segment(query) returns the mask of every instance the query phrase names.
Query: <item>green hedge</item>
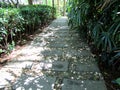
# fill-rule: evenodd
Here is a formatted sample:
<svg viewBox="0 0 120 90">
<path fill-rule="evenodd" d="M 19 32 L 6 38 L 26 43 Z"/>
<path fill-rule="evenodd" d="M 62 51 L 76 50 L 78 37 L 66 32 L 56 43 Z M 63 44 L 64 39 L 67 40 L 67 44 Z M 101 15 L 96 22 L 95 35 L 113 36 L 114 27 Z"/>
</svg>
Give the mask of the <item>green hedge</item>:
<svg viewBox="0 0 120 90">
<path fill-rule="evenodd" d="M 47 23 L 49 23 L 55 16 L 55 12 L 54 15 L 53 14 L 53 10 L 55 11 L 55 9 L 51 8 L 53 7 L 42 5 L 29 5 L 25 6 L 21 6 L 20 8 L 1 8 L 0 11 L 0 53 L 4 52 L 8 52 L 12 50 L 15 44 L 15 42 L 14 42 L 16 38 L 18 38 L 23 39 L 21 38 L 23 33 L 29 33 L 29 34 L 34 32 L 40 25 L 41 27 Z"/>
<path fill-rule="evenodd" d="M 54 9 L 52 7 L 44 5 L 27 5 L 29 6 L 24 6 L 20 7 L 20 12 L 25 21 L 25 24 L 27 27 L 29 31 L 31 28 L 32 32 L 38 25 L 43 25 L 47 23 L 54 18 L 52 17 L 55 17 L 55 13 L 54 16 L 52 13 Z"/>
</svg>

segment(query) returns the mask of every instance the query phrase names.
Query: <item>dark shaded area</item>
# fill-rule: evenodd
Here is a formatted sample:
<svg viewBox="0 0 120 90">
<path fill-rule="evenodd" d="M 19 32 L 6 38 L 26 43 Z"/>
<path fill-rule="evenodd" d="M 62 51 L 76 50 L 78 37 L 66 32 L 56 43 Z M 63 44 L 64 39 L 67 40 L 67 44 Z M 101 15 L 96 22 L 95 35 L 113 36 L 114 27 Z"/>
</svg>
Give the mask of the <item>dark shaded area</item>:
<svg viewBox="0 0 120 90">
<path fill-rule="evenodd" d="M 107 67 L 106 66 L 103 62 L 99 62 L 98 64 L 101 72 L 103 76 L 106 83 L 105 83 L 108 89 L 109 90 L 120 90 L 120 86 L 117 84 L 112 82 L 112 81 L 118 79 L 116 78 L 120 77 L 120 71 L 115 71 Z"/>
</svg>

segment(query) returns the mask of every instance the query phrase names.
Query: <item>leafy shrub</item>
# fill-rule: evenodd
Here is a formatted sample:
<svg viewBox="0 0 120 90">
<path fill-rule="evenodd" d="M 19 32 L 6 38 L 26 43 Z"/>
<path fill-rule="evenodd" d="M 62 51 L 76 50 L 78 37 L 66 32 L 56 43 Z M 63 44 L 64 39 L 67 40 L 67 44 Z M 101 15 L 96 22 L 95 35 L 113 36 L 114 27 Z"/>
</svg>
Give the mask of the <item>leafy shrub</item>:
<svg viewBox="0 0 120 90">
<path fill-rule="evenodd" d="M 107 65 L 114 66 L 115 66 L 116 63 L 120 62 L 119 59 L 115 58 L 115 57 L 119 55 L 120 57 L 120 55 L 116 53 L 119 53 L 120 51 L 120 10 L 120 4 L 119 0 L 91 0 L 93 1 L 87 0 L 74 0 L 70 2 L 70 7 L 68 8 L 69 14 L 68 13 L 69 19 L 69 25 L 74 29 L 80 30 L 87 38 L 89 44 L 93 43 L 100 52 L 99 55 L 101 54 L 104 59 L 103 58 L 104 63 L 107 63 Z M 117 67 L 118 68 L 120 67 L 120 63 Z M 114 57 L 115 59 L 112 58 Z M 107 62 L 106 60 L 107 58 Z M 112 61 L 114 62 L 111 62 Z"/>
<path fill-rule="evenodd" d="M 26 6 L 21 6 L 20 8 L 20 12 L 25 21 L 25 26 L 29 31 L 30 32 L 34 31 L 37 26 L 46 24 L 47 23 L 54 18 L 51 16 L 53 16 L 52 12 L 53 8 L 49 6 L 41 5 L 28 5 Z"/>
<path fill-rule="evenodd" d="M 51 21 L 55 15 L 54 13 L 53 15 L 53 10 L 56 10 L 54 9 L 53 8 L 49 6 L 39 5 L 29 5 L 27 6 L 22 6 L 19 8 L 1 8 L 0 11 L 0 53 L 4 52 L 8 52 L 12 50 L 14 48 L 15 44 L 15 42 L 14 42 L 16 38 L 20 38 L 21 39 L 23 33 L 28 33 L 26 34 L 30 33 L 30 34 L 34 32 L 36 29 L 37 31 L 38 26 L 42 26 Z"/>
<path fill-rule="evenodd" d="M 6 49 L 12 48 L 8 46 L 11 46 L 13 44 L 14 40 L 14 36 L 15 36 L 17 32 L 19 32 L 23 30 L 22 23 L 21 23 L 23 20 L 24 19 L 20 16 L 19 11 L 18 9 L 12 9 L 8 8 L 10 9 L 0 9 L 0 40 L 2 49 L 8 50 Z"/>
</svg>

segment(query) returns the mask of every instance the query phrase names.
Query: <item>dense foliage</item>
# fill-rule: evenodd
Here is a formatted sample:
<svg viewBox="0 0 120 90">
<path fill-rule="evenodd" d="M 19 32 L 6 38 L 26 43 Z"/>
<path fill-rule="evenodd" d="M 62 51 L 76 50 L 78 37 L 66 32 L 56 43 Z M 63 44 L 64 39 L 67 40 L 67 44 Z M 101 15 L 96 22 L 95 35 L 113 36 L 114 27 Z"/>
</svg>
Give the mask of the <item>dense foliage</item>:
<svg viewBox="0 0 120 90">
<path fill-rule="evenodd" d="M 115 70 L 120 70 L 120 4 L 119 0 L 83 0 L 70 0 L 68 11 L 69 11 L 68 17 L 69 15 L 69 24 L 73 30 L 74 29 L 80 30 L 80 32 L 81 34 L 82 32 L 87 39 L 87 41 L 91 47 L 92 44 L 96 49 L 93 49 L 96 54 L 101 56 L 101 60 L 107 65 L 105 66 L 109 66 L 111 67 Z"/>
<path fill-rule="evenodd" d="M 13 40 L 16 33 L 17 33 L 23 30 L 24 29 L 21 22 L 23 22 L 24 18 L 23 20 L 22 16 L 20 16 L 19 11 L 18 9 L 12 9 L 8 8 L 10 9 L 0 9 L 0 48 L 1 46 L 0 52 L 6 52 L 6 50 L 9 51 L 13 48 L 14 44 Z"/>
<path fill-rule="evenodd" d="M 24 24 L 25 28 L 29 31 L 26 32 L 32 33 L 35 29 L 36 27 L 41 25 L 42 26 L 47 23 L 54 18 L 55 18 L 55 15 L 53 15 L 53 11 L 55 14 L 55 9 L 52 8 L 52 7 L 44 5 L 40 6 L 42 5 L 29 5 L 27 6 L 21 6 L 20 8 L 20 12 L 21 14 L 24 19 L 25 23 Z"/>
<path fill-rule="evenodd" d="M 55 17 L 55 13 L 52 12 L 55 12 L 55 9 L 51 8 L 53 7 L 42 5 L 31 5 L 33 6 L 27 5 L 29 6 L 22 6 L 19 8 L 0 8 L 0 53 L 4 53 L 3 52 L 7 53 L 12 50 L 15 45 L 15 39 L 23 39 L 21 38 L 23 33 L 33 33 L 36 29 L 37 31 L 38 26 L 41 26 L 49 22 Z"/>
</svg>

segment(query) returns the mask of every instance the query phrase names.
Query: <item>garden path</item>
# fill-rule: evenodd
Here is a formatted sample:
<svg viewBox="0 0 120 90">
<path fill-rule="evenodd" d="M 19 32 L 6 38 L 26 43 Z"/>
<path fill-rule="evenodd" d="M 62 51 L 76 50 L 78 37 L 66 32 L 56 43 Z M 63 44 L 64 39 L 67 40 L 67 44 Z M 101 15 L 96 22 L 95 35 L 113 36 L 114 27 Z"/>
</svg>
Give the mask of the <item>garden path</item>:
<svg viewBox="0 0 120 90">
<path fill-rule="evenodd" d="M 107 90 L 102 76 L 99 70 L 96 62 L 95 59 L 91 53 L 89 48 L 86 42 L 84 42 L 84 39 L 80 37 L 78 31 L 70 30 L 68 26 L 68 21 L 67 17 L 63 17 L 55 20 L 46 28 L 45 28 L 43 32 L 36 36 L 32 42 L 28 45 L 27 45 L 22 49 L 17 52 L 19 53 L 17 57 L 13 58 L 13 60 L 3 67 L 0 71 L 0 90 Z"/>
</svg>

